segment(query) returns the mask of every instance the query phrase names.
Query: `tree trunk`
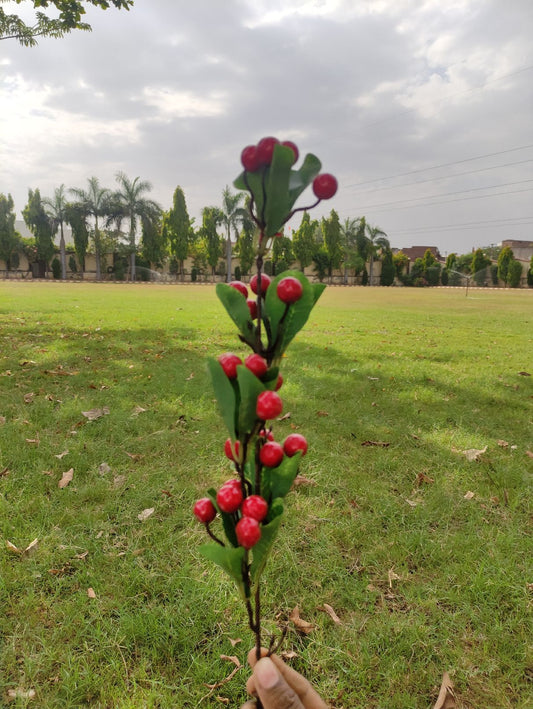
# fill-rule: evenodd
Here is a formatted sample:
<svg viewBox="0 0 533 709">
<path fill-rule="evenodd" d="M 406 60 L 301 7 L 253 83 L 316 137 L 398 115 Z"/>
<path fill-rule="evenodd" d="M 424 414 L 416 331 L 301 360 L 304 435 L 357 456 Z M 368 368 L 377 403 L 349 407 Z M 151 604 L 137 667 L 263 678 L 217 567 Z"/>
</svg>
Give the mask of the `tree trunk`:
<svg viewBox="0 0 533 709">
<path fill-rule="evenodd" d="M 133 283 L 136 279 L 136 266 L 135 253 L 133 250 L 130 255 L 130 279 Z"/>
<path fill-rule="evenodd" d="M 61 279 L 66 280 L 67 265 L 66 260 L 66 254 L 64 234 L 63 225 L 63 221 L 60 224 L 60 250 L 61 272 Z"/>
<path fill-rule="evenodd" d="M 373 266 L 374 260 L 373 255 L 374 254 L 370 253 L 369 268 L 369 285 L 372 286 L 373 284 Z"/>
<path fill-rule="evenodd" d="M 230 283 L 232 279 L 232 248 L 230 234 L 230 228 L 228 224 L 227 231 L 226 256 L 226 268 L 227 272 L 226 277 L 226 282 Z"/>
</svg>

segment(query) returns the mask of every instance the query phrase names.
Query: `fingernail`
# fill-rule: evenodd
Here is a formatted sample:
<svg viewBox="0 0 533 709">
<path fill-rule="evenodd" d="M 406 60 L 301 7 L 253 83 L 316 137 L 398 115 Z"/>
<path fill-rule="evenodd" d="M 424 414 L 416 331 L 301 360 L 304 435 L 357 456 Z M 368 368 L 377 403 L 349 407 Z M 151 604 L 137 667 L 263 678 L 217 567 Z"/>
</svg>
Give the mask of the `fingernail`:
<svg viewBox="0 0 533 709">
<path fill-rule="evenodd" d="M 273 662 L 268 658 L 266 657 L 259 660 L 255 666 L 254 673 L 256 683 L 265 689 L 271 689 L 279 682 L 279 674 Z"/>
</svg>

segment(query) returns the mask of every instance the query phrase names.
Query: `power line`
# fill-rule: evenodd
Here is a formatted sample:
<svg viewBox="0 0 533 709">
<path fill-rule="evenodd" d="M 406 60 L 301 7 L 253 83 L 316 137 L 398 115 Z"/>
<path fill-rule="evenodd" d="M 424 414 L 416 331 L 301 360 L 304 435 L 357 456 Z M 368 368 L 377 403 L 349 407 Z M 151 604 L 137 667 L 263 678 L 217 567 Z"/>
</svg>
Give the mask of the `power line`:
<svg viewBox="0 0 533 709">
<path fill-rule="evenodd" d="M 458 177 L 506 167 L 518 165 L 533 162 L 533 158 L 529 159 L 496 165 L 462 172 L 449 175 L 438 176 L 421 180 L 417 180 L 401 184 L 374 188 L 368 190 L 364 190 L 361 194 L 373 193 L 379 191 L 395 189 L 400 189 L 409 186 L 422 184 L 439 180 L 446 180 Z"/>
<path fill-rule="evenodd" d="M 385 180 L 394 179 L 431 170 L 465 163 L 489 157 L 491 157 L 527 149 L 533 147 L 533 144 L 529 144 L 524 146 L 520 146 L 507 150 L 484 154 L 461 160 L 436 165 L 424 168 L 421 168 L 410 171 L 389 176 L 382 177 L 360 182 L 345 186 L 346 188 L 355 187 L 362 185 L 369 184 Z"/>
<path fill-rule="evenodd" d="M 486 226 L 515 226 L 524 224 L 533 223 L 533 215 L 520 217 L 496 219 L 490 220 L 479 220 L 461 223 L 427 226 L 419 226 L 407 231 L 419 231 L 454 228 L 465 228 L 467 227 L 478 228 Z"/>
<path fill-rule="evenodd" d="M 521 184 L 533 182 L 533 179 L 528 179 L 514 182 L 502 183 L 497 185 L 473 188 L 465 189 L 462 190 L 434 195 L 430 195 L 423 197 L 398 200 L 379 204 L 367 205 L 358 205 L 358 210 L 365 209 L 378 208 L 392 206 L 399 204 L 405 205 L 405 202 L 412 202 L 455 195 L 484 190 L 495 189 L 506 186 L 513 186 Z M 492 195 L 482 195 L 475 198 L 494 196 Z M 508 193 L 499 193 L 502 194 L 512 194 L 512 192 Z M 412 206 L 425 206 L 423 205 L 409 205 Z M 524 192 L 528 190 L 520 190 Z"/>
</svg>

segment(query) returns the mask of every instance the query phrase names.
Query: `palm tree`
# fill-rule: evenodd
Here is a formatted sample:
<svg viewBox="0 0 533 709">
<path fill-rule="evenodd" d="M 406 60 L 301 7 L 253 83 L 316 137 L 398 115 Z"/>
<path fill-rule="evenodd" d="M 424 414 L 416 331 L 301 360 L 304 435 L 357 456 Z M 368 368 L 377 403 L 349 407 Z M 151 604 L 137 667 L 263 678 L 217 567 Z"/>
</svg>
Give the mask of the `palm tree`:
<svg viewBox="0 0 533 709">
<path fill-rule="evenodd" d="M 130 270 L 130 277 L 133 282 L 136 276 L 136 235 L 138 220 L 155 221 L 160 215 L 162 211 L 160 205 L 156 202 L 143 196 L 147 192 L 152 191 L 152 184 L 148 181 L 136 177 L 132 182 L 122 171 L 116 174 L 116 180 L 122 188 L 113 195 L 117 210 L 114 216 L 119 224 L 124 217 L 129 220 Z"/>
<path fill-rule="evenodd" d="M 42 201 L 46 211 L 52 222 L 52 230 L 54 234 L 60 229 L 60 251 L 61 273 L 61 279 L 65 281 L 67 268 L 66 261 L 66 252 L 64 234 L 64 224 L 66 221 L 66 212 L 67 202 L 65 194 L 65 186 L 63 183 L 60 187 L 55 189 L 53 200 L 45 197 Z"/>
<path fill-rule="evenodd" d="M 220 213 L 220 223 L 223 224 L 226 230 L 226 279 L 229 283 L 232 279 L 232 253 L 231 230 L 233 229 L 237 240 L 238 234 L 238 227 L 244 223 L 249 217 L 248 211 L 239 205 L 244 197 L 244 193 L 232 193 L 227 185 L 222 192 L 222 209 Z"/>
<path fill-rule="evenodd" d="M 88 178 L 88 190 L 84 190 L 80 188 L 73 188 L 69 191 L 76 196 L 87 214 L 91 216 L 94 220 L 94 233 L 93 238 L 95 247 L 96 269 L 96 279 L 101 280 L 101 266 L 100 262 L 101 256 L 101 246 L 100 233 L 98 225 L 98 218 L 105 215 L 108 210 L 108 201 L 111 193 L 109 189 L 100 187 L 99 180 L 95 177 Z"/>
<path fill-rule="evenodd" d="M 374 258 L 380 248 L 390 248 L 390 243 L 385 232 L 376 226 L 372 226 L 366 222 L 366 237 L 368 245 L 369 257 L 369 284 L 373 286 L 373 268 Z"/>
<path fill-rule="evenodd" d="M 340 228 L 344 258 L 344 284 L 346 285 L 348 281 L 348 268 L 356 266 L 356 259 L 362 260 L 358 253 L 357 244 L 357 234 L 363 223 L 362 218 L 346 218 Z"/>
</svg>

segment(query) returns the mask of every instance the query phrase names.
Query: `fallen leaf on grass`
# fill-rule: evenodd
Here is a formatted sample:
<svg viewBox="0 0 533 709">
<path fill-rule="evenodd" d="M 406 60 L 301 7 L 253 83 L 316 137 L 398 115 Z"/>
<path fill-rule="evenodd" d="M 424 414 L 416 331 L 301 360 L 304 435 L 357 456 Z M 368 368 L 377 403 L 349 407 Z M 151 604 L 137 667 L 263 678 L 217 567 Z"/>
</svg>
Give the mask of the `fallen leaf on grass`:
<svg viewBox="0 0 533 709">
<path fill-rule="evenodd" d="M 405 501 L 408 505 L 414 508 L 415 507 L 419 504 L 417 501 L 411 500 L 406 498 Z"/>
<path fill-rule="evenodd" d="M 60 460 L 66 455 L 70 452 L 69 451 L 68 449 L 59 454 L 55 454 L 54 458 L 55 457 L 58 458 Z"/>
<path fill-rule="evenodd" d="M 142 454 L 132 454 L 126 451 L 126 455 L 131 458 L 134 462 L 136 462 L 142 459 L 145 456 Z"/>
<path fill-rule="evenodd" d="M 185 381 L 191 381 L 194 377 L 194 372 L 193 372 L 189 375 L 190 376 L 186 378 Z"/>
<path fill-rule="evenodd" d="M 280 655 L 281 655 L 282 659 L 286 661 L 298 657 L 298 653 L 294 651 L 282 651 Z"/>
<path fill-rule="evenodd" d="M 145 412 L 147 410 L 139 405 L 135 406 L 133 412 L 132 411 L 132 416 L 137 416 L 141 413 Z"/>
<path fill-rule="evenodd" d="M 28 404 L 33 402 L 35 394 L 32 392 L 24 395 L 24 402 Z"/>
<path fill-rule="evenodd" d="M 111 468 L 105 461 L 98 466 L 98 471 L 101 476 L 102 474 L 102 476 L 111 471 Z"/>
<path fill-rule="evenodd" d="M 72 481 L 74 472 L 73 468 L 72 468 L 67 471 L 63 473 L 62 477 L 58 483 L 58 487 L 61 488 L 65 488 Z"/>
<path fill-rule="evenodd" d="M 34 699 L 36 695 L 36 691 L 33 689 L 25 690 L 21 688 L 15 689 L 9 689 L 7 692 L 7 696 L 11 699 L 25 699 L 29 700 Z"/>
<path fill-rule="evenodd" d="M 89 421 L 93 421 L 99 419 L 105 415 L 109 415 L 110 411 L 108 407 L 103 407 L 101 408 L 95 408 L 88 411 L 81 411 L 82 415 L 88 419 Z"/>
<path fill-rule="evenodd" d="M 27 444 L 34 445 L 39 445 L 40 441 L 39 437 L 37 435 L 37 437 L 33 439 L 27 438 L 25 439 Z"/>
<path fill-rule="evenodd" d="M 418 486 L 422 485 L 424 483 L 430 484 L 435 482 L 434 479 L 433 479 L 426 474 L 422 472 L 417 473 L 417 478 L 416 482 Z"/>
<path fill-rule="evenodd" d="M 381 447 L 385 448 L 390 446 L 390 442 L 387 442 L 377 441 L 368 440 L 363 442 L 362 441 L 361 446 L 369 447 L 367 446 Z"/>
<path fill-rule="evenodd" d="M 342 625 L 342 622 L 333 609 L 329 604 L 325 603 L 321 606 L 317 607 L 318 610 L 326 612 L 328 614 L 335 624 L 340 625 Z"/>
<path fill-rule="evenodd" d="M 235 667 L 229 675 L 222 680 L 219 681 L 212 684 L 204 684 L 212 691 L 222 686 L 231 680 L 239 670 L 241 668 L 241 664 L 239 660 L 236 656 L 231 656 L 221 655 L 220 658 L 224 660 L 227 660 L 235 664 Z"/>
<path fill-rule="evenodd" d="M 4 416 L 0 416 L 0 425 L 4 425 L 6 422 L 6 417 Z"/>
<path fill-rule="evenodd" d="M 325 417 L 329 416 L 329 413 L 325 411 L 319 410 L 321 411 L 317 411 L 316 414 L 319 417 Z"/>
<path fill-rule="evenodd" d="M 37 545 L 39 540 L 36 538 L 24 549 L 20 549 L 10 542 L 11 541 L 6 540 L 6 548 L 11 552 L 20 555 L 26 555 L 30 553 Z"/>
<path fill-rule="evenodd" d="M 509 443 L 507 441 L 503 440 L 498 440 L 497 443 L 498 446 L 503 448 L 507 448 L 509 447 Z"/>
<path fill-rule="evenodd" d="M 475 494 L 475 493 L 471 491 L 467 491 L 465 495 L 464 494 L 464 499 L 469 500 L 474 498 Z"/>
<path fill-rule="evenodd" d="M 289 619 L 294 625 L 297 630 L 298 631 L 304 634 L 309 634 L 314 630 L 315 626 L 312 624 L 304 620 L 300 617 L 299 608 L 297 605 L 292 611 L 289 617 Z"/>
<path fill-rule="evenodd" d="M 528 457 L 533 459 L 533 451 L 528 450 L 527 449 L 526 454 Z"/>
<path fill-rule="evenodd" d="M 433 709 L 456 709 L 457 705 L 455 699 L 454 689 L 450 678 L 447 672 L 444 672 L 441 686 L 437 701 Z"/>
<path fill-rule="evenodd" d="M 394 569 L 390 569 L 388 572 L 388 578 L 389 588 L 391 588 L 392 590 L 393 585 L 393 581 L 396 581 L 401 580 L 401 577 L 392 570 Z"/>
<path fill-rule="evenodd" d="M 0 471 L 0 477 L 7 477 L 7 476 L 9 473 L 9 469 L 6 467 L 1 470 Z"/>
<path fill-rule="evenodd" d="M 291 412 L 287 412 L 287 413 L 277 419 L 279 421 L 283 421 L 289 419 L 291 416 Z"/>
<path fill-rule="evenodd" d="M 292 487 L 296 487 L 304 485 L 316 486 L 317 482 L 300 475 L 297 475 L 293 482 Z"/>
<path fill-rule="evenodd" d="M 231 642 L 232 647 L 234 647 L 238 644 L 242 642 L 242 639 L 240 638 L 235 639 L 229 638 L 230 644 Z"/>
<path fill-rule="evenodd" d="M 113 489 L 117 489 L 123 485 L 126 481 L 126 476 L 124 475 L 119 475 L 113 478 Z"/>
<path fill-rule="evenodd" d="M 90 586 L 87 590 L 87 594 L 88 598 L 92 599 L 96 599 L 96 594 L 93 588 L 91 587 Z"/>
<path fill-rule="evenodd" d="M 147 508 L 140 513 L 138 514 L 138 518 L 142 523 L 146 520 L 154 513 L 155 509 L 156 508 Z"/>
<path fill-rule="evenodd" d="M 481 456 L 487 451 L 487 445 L 482 449 L 472 449 L 462 450 L 461 453 L 466 457 L 468 461 L 472 462 L 473 461 L 479 461 Z"/>
<path fill-rule="evenodd" d="M 531 374 L 525 371 L 520 371 L 522 372 L 518 372 L 519 377 L 520 376 L 524 376 L 528 377 L 532 375 Z"/>
</svg>

